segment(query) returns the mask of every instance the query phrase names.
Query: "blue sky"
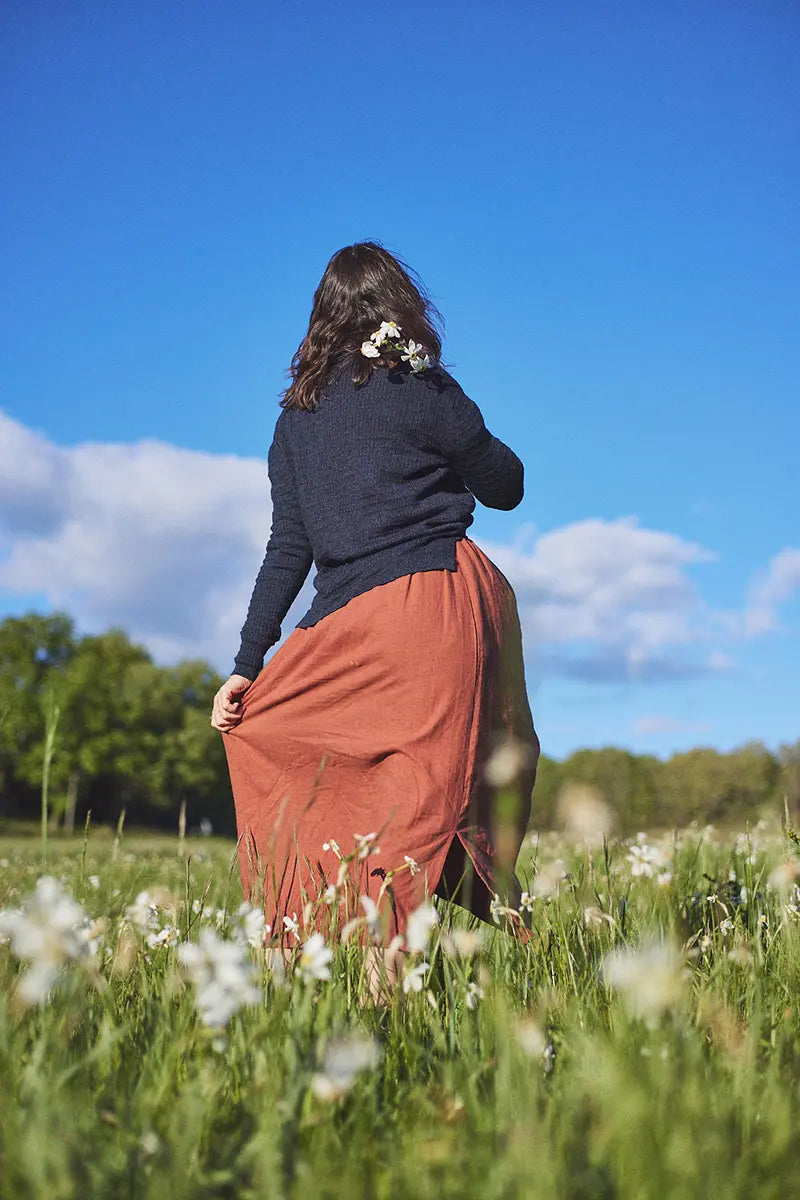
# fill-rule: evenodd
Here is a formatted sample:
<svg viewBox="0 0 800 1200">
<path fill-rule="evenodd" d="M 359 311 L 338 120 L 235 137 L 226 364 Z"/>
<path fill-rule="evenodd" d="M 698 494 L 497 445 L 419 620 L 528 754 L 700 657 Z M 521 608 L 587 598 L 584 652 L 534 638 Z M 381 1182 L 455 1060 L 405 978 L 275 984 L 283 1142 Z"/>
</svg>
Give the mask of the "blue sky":
<svg viewBox="0 0 800 1200">
<path fill-rule="evenodd" d="M 64 607 L 86 633 L 121 624 L 163 663 L 198 654 L 229 672 L 270 524 L 266 456 L 290 359 L 307 326 L 313 291 L 331 253 L 348 242 L 375 236 L 418 270 L 446 318 L 445 359 L 492 429 L 525 461 L 526 499 L 510 514 L 477 507 L 471 533 L 512 580 L 520 603 L 530 699 L 544 750 L 558 758 L 577 746 L 615 744 L 663 755 L 698 743 L 726 749 L 754 737 L 773 747 L 800 736 L 795 682 L 800 671 L 800 533 L 798 529 L 798 75 L 800 24 L 794 2 L 765 2 L 407 3 L 392 9 L 347 3 L 32 2 L 4 6 L 0 55 L 2 189 L 0 566 L 0 615 Z M 311 575 L 284 623 L 284 639 L 311 602 Z"/>
</svg>

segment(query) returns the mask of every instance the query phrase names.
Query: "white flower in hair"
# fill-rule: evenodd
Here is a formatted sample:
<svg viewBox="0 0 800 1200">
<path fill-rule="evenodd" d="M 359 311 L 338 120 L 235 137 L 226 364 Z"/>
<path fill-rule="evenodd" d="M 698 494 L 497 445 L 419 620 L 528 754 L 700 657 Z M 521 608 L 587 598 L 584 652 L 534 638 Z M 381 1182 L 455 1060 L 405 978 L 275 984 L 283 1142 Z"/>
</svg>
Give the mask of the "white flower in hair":
<svg viewBox="0 0 800 1200">
<path fill-rule="evenodd" d="M 387 338 L 392 339 L 398 339 L 401 331 L 399 326 L 393 321 L 383 321 L 379 329 L 371 335 L 371 340 L 377 345 L 381 345 Z"/>
<path fill-rule="evenodd" d="M 417 373 L 431 366 L 431 358 L 424 350 L 424 346 L 411 340 L 407 342 L 402 341 L 399 336 L 401 329 L 394 321 L 383 321 L 378 329 L 370 335 L 370 339 L 362 342 L 361 353 L 367 358 L 378 358 L 381 352 L 379 348 L 388 342 L 392 344 L 388 348 L 394 351 L 400 351 L 402 361 L 408 362 L 411 369 Z"/>
<path fill-rule="evenodd" d="M 408 361 L 412 370 L 416 372 L 423 370 L 430 365 L 430 359 L 428 355 L 420 352 L 424 351 L 423 345 L 410 340 L 407 344 L 406 352 L 401 355 L 402 361 Z"/>
</svg>

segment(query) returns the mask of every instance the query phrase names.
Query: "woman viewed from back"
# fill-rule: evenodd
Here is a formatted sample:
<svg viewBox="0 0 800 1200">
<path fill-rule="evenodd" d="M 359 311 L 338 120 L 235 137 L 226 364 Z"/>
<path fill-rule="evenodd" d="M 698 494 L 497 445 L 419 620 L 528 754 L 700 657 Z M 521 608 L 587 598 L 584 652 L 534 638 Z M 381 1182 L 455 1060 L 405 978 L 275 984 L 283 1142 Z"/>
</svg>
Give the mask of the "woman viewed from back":
<svg viewBox="0 0 800 1200">
<path fill-rule="evenodd" d="M 499 510 L 516 508 L 523 496 L 523 464 L 512 450 L 488 431 L 480 410 L 443 366 L 435 309 L 411 269 L 377 242 L 361 242 L 334 253 L 316 291 L 308 330 L 295 355 L 268 456 L 273 512 L 265 556 L 256 579 L 232 674 L 214 698 L 212 722 L 224 735 L 239 834 L 239 866 L 245 896 L 264 907 L 274 946 L 286 952 L 316 931 L 332 939 L 343 931 L 371 948 L 371 987 L 381 967 L 392 982 L 415 937 L 407 930 L 408 916 L 434 894 L 451 898 L 486 921 L 495 895 L 516 909 L 521 890 L 514 866 L 528 822 L 539 751 L 525 685 L 521 633 L 515 596 L 506 577 L 467 534 L 477 501 Z M 313 564 L 315 596 L 311 605 L 265 667 L 263 661 Z M 486 763 L 505 762 L 509 780 L 499 793 Z"/>
</svg>

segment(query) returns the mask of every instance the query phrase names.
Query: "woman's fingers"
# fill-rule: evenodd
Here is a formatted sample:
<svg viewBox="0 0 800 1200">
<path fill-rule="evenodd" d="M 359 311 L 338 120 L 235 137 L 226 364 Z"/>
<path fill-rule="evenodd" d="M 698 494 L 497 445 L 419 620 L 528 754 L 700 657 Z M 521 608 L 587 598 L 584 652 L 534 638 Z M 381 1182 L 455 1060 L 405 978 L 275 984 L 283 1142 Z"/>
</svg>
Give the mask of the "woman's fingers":
<svg viewBox="0 0 800 1200">
<path fill-rule="evenodd" d="M 230 683 L 223 686 L 220 693 L 223 705 L 229 712 L 238 712 L 241 704 L 241 694 L 248 689 Z"/>
<path fill-rule="evenodd" d="M 221 718 L 212 716 L 211 723 L 215 728 L 222 732 L 226 732 L 238 725 L 240 721 L 237 719 Z"/>
<path fill-rule="evenodd" d="M 248 680 L 243 683 L 232 683 L 228 682 L 220 688 L 214 698 L 212 706 L 211 724 L 216 728 L 224 732 L 236 725 L 242 719 L 241 694 L 248 689 L 252 681 Z"/>
<path fill-rule="evenodd" d="M 213 700 L 211 722 L 214 727 L 221 731 L 226 731 L 236 725 L 241 719 L 241 713 L 238 708 L 229 708 L 218 694 Z"/>
</svg>

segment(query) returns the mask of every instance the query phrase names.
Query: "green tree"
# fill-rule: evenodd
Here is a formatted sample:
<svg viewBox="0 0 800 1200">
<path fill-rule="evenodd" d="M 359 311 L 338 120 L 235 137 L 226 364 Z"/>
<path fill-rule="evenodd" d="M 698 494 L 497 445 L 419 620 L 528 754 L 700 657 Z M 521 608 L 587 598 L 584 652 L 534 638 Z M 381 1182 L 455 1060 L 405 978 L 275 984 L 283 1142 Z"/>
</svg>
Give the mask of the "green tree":
<svg viewBox="0 0 800 1200">
<path fill-rule="evenodd" d="M 663 819 L 657 801 L 657 793 L 652 764 L 655 760 L 641 758 L 626 750 L 613 747 L 576 751 L 564 761 L 561 769 L 564 780 L 584 783 L 597 788 L 616 815 L 619 833 L 628 833 Z"/>
<path fill-rule="evenodd" d="M 46 687 L 56 672 L 63 670 L 76 652 L 76 643 L 73 621 L 66 613 L 56 612 L 49 615 L 30 613 L 20 617 L 7 617 L 0 624 L 0 791 L 3 812 L 32 816 L 38 803 L 45 730 Z M 26 770 L 25 765 L 35 763 L 35 770 Z"/>
</svg>

